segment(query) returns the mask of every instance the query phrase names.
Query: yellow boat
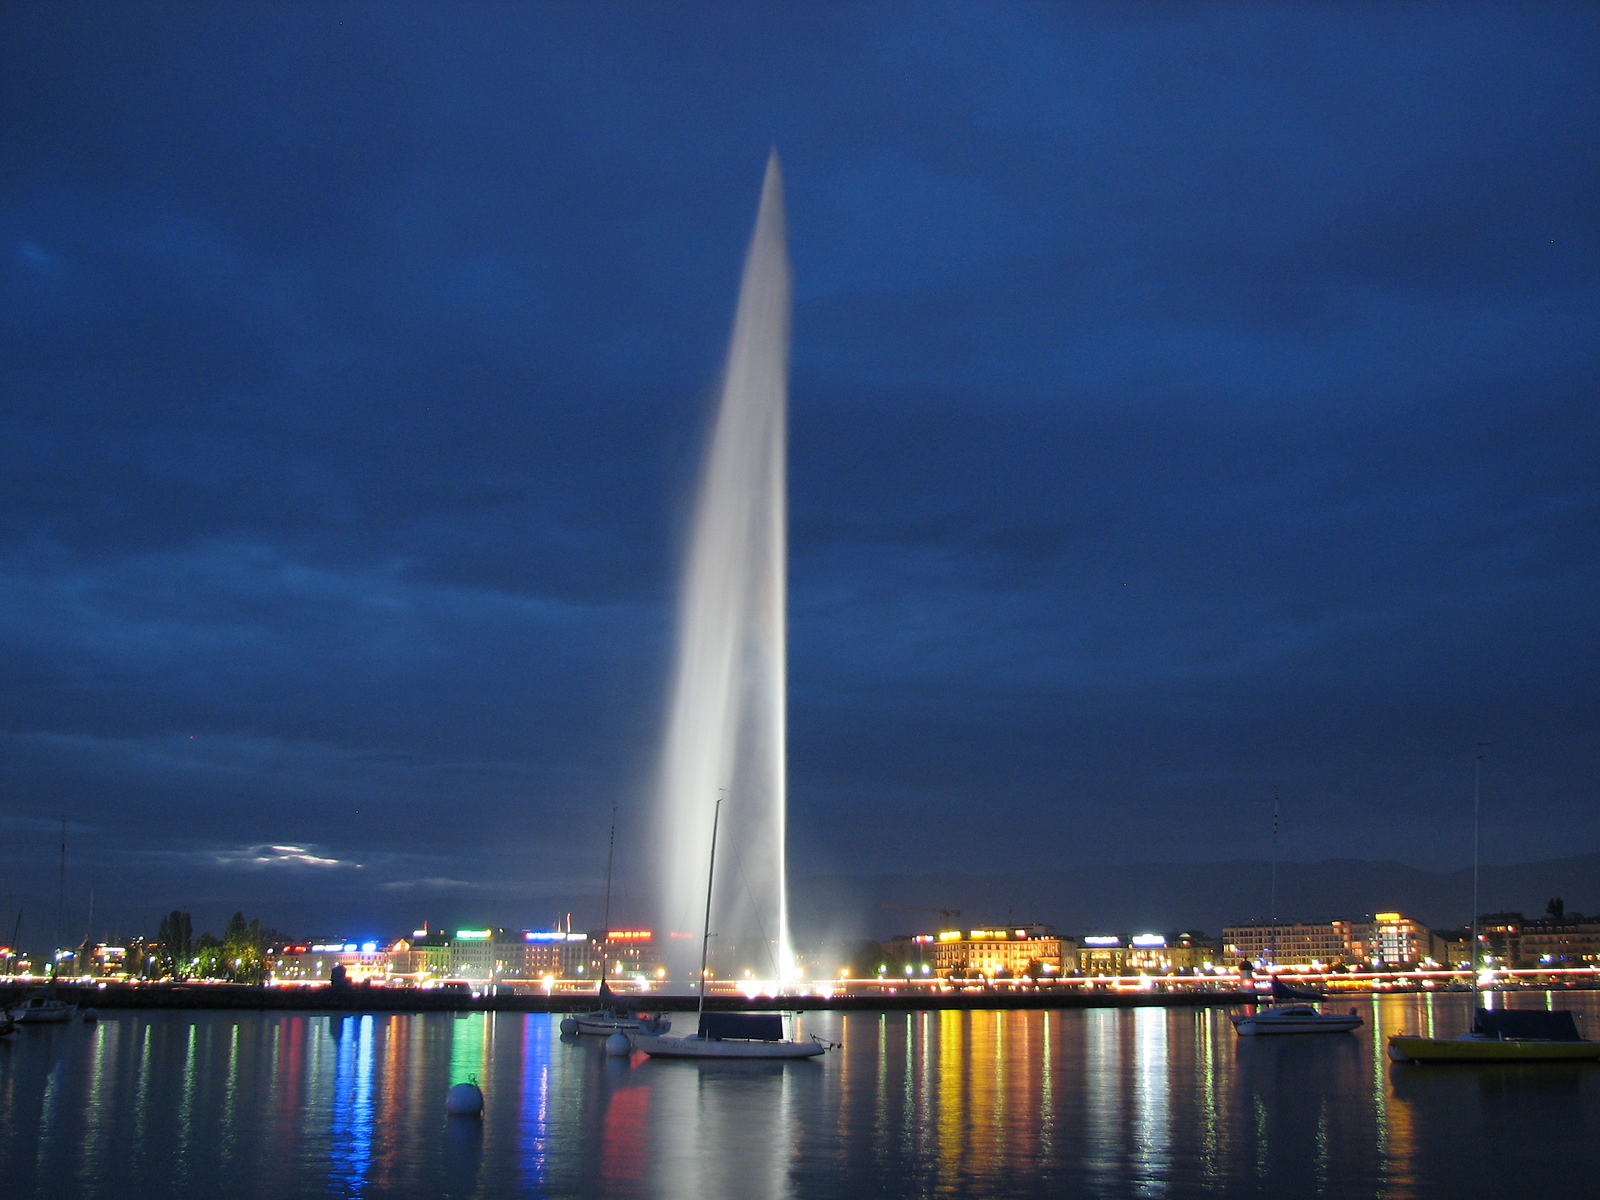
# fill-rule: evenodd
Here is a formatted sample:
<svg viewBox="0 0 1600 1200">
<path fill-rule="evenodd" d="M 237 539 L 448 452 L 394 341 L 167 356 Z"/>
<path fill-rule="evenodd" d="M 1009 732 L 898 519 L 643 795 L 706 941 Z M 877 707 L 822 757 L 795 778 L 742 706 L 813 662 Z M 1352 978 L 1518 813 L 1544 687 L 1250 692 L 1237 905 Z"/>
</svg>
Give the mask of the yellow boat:
<svg viewBox="0 0 1600 1200">
<path fill-rule="evenodd" d="M 1514 1039 L 1505 1040 L 1469 1035 L 1455 1039 L 1446 1039 L 1404 1035 L 1394 1035 L 1389 1038 L 1388 1051 L 1390 1058 L 1397 1062 L 1497 1062 L 1586 1061 L 1600 1060 L 1600 1042 L 1560 1042 Z"/>
<path fill-rule="evenodd" d="M 1388 1038 L 1388 1055 L 1395 1062 L 1527 1062 L 1600 1060 L 1600 1042 L 1580 1038 L 1571 1011 L 1511 1010 L 1477 1010 L 1474 1032 L 1453 1039 L 1425 1037 L 1400 1034 Z"/>
</svg>

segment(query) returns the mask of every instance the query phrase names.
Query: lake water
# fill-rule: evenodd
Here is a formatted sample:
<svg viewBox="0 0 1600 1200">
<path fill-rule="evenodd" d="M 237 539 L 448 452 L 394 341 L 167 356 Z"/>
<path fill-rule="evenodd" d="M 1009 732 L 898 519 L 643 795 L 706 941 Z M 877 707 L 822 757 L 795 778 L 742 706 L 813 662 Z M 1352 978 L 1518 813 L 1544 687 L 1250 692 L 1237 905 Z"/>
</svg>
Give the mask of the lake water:
<svg viewBox="0 0 1600 1200">
<path fill-rule="evenodd" d="M 1404 1030 L 1452 1035 L 1467 1026 L 1468 996 L 1352 998 L 1368 1025 L 1360 1034 L 1239 1040 L 1222 1011 L 1167 1009 L 804 1015 L 802 1028 L 844 1044 L 821 1060 L 784 1064 L 714 1064 L 605 1058 L 598 1040 L 562 1041 L 549 1015 L 491 1014 L 331 1015 L 111 1012 L 98 1024 L 27 1028 L 0 1043 L 0 1197 L 497 1197 L 1184 1196 L 1361 1197 L 1585 1195 L 1600 1183 L 1600 1065 L 1394 1066 L 1382 1055 L 1383 1035 Z M 444 1116 L 445 1089 L 472 1074 L 488 1097 L 482 1121 Z M 1559 996 L 1591 1037 L 1600 1031 L 1600 993 Z M 1513 1007 L 1544 1007 L 1543 994 L 1520 994 Z"/>
</svg>

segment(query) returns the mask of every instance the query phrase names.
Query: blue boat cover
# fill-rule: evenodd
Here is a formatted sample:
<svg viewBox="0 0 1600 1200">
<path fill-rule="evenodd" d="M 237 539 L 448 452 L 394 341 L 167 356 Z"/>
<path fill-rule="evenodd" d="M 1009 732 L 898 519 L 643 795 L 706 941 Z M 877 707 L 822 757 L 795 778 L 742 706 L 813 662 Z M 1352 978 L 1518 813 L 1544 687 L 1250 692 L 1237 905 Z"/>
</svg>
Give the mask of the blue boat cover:
<svg viewBox="0 0 1600 1200">
<path fill-rule="evenodd" d="M 1323 998 L 1321 993 L 1315 990 L 1295 988 L 1281 982 L 1276 976 L 1271 979 L 1271 995 L 1274 1000 L 1284 1000 L 1317 1001 Z"/>
<path fill-rule="evenodd" d="M 739 1013 L 702 1013 L 700 1017 L 699 1034 L 702 1039 L 773 1041 L 783 1041 L 782 1015 L 777 1014 Z"/>
<path fill-rule="evenodd" d="M 1550 1011 L 1540 1010 L 1490 1010 L 1479 1008 L 1476 1012 L 1476 1032 L 1490 1037 L 1520 1039 L 1532 1039 L 1567 1042 L 1583 1040 L 1576 1027 L 1572 1012 L 1565 1010 Z"/>
</svg>

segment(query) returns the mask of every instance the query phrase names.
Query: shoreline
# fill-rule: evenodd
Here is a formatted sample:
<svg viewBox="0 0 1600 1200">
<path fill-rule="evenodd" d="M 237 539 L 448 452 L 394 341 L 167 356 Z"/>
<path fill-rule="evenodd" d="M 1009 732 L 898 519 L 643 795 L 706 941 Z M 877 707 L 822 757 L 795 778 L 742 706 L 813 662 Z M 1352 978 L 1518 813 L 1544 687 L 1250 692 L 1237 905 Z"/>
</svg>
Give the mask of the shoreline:
<svg viewBox="0 0 1600 1200">
<path fill-rule="evenodd" d="M 62 984 L 56 994 L 82 1008 L 220 1010 L 224 1011 L 475 1012 L 566 1013 L 586 1011 L 598 1002 L 594 993 L 464 995 L 436 990 L 317 986 L 285 988 L 230 984 L 180 985 Z M 1234 991 L 1198 990 L 1175 992 L 990 991 L 972 990 L 894 995 L 858 995 L 766 997 L 707 996 L 706 1011 L 798 1011 L 885 1012 L 950 1010 L 1232 1006 L 1255 1002 L 1253 997 Z M 617 995 L 615 1002 L 632 1009 L 650 1012 L 689 1012 L 699 1008 L 697 995 L 631 994 Z M 7 992 L 32 990 L 0 985 L 0 1007 Z"/>
<path fill-rule="evenodd" d="M 585 1010 L 597 1003 L 593 993 L 465 995 L 437 990 L 318 986 L 285 988 L 232 984 L 63 984 L 57 987 L 58 994 L 82 1008 L 316 1012 L 490 1012 L 567 1013 Z M 1024 1010 L 1160 1007 L 1229 1007 L 1262 1002 L 1263 997 L 1234 990 L 1133 991 L 1059 990 L 1014 991 L 972 989 L 940 992 L 773 997 L 707 996 L 707 1011 L 810 1011 L 867 1012 Z M 695 995 L 623 994 L 616 1001 L 636 1010 L 663 1012 L 694 1011 L 700 1002 Z M 1427 994 L 1420 991 L 1342 990 L 1325 996 L 1330 1003 L 1357 996 Z M 0 1007 L 13 992 L 18 997 L 41 984 L 0 984 Z M 1546 991 L 1544 987 L 1502 989 L 1506 991 Z"/>
</svg>

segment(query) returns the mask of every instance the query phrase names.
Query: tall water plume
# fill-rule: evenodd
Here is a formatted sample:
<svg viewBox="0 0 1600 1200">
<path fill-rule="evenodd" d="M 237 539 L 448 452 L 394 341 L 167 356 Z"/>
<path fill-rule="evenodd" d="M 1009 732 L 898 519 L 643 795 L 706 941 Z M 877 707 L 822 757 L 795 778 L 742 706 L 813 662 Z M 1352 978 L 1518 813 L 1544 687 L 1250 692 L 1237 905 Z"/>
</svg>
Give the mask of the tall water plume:
<svg viewBox="0 0 1600 1200">
<path fill-rule="evenodd" d="M 785 869 L 786 749 L 786 443 L 790 292 L 781 174 L 775 152 L 768 161 L 755 229 L 746 257 L 726 368 L 711 428 L 680 590 L 676 654 L 660 781 L 660 918 L 672 932 L 694 936 L 669 939 L 671 974 L 678 980 L 692 978 L 698 962 L 714 807 L 724 795 L 718 836 L 717 875 L 712 903 L 711 960 L 719 976 L 751 970 L 757 978 L 787 979 L 790 961 Z"/>
</svg>

